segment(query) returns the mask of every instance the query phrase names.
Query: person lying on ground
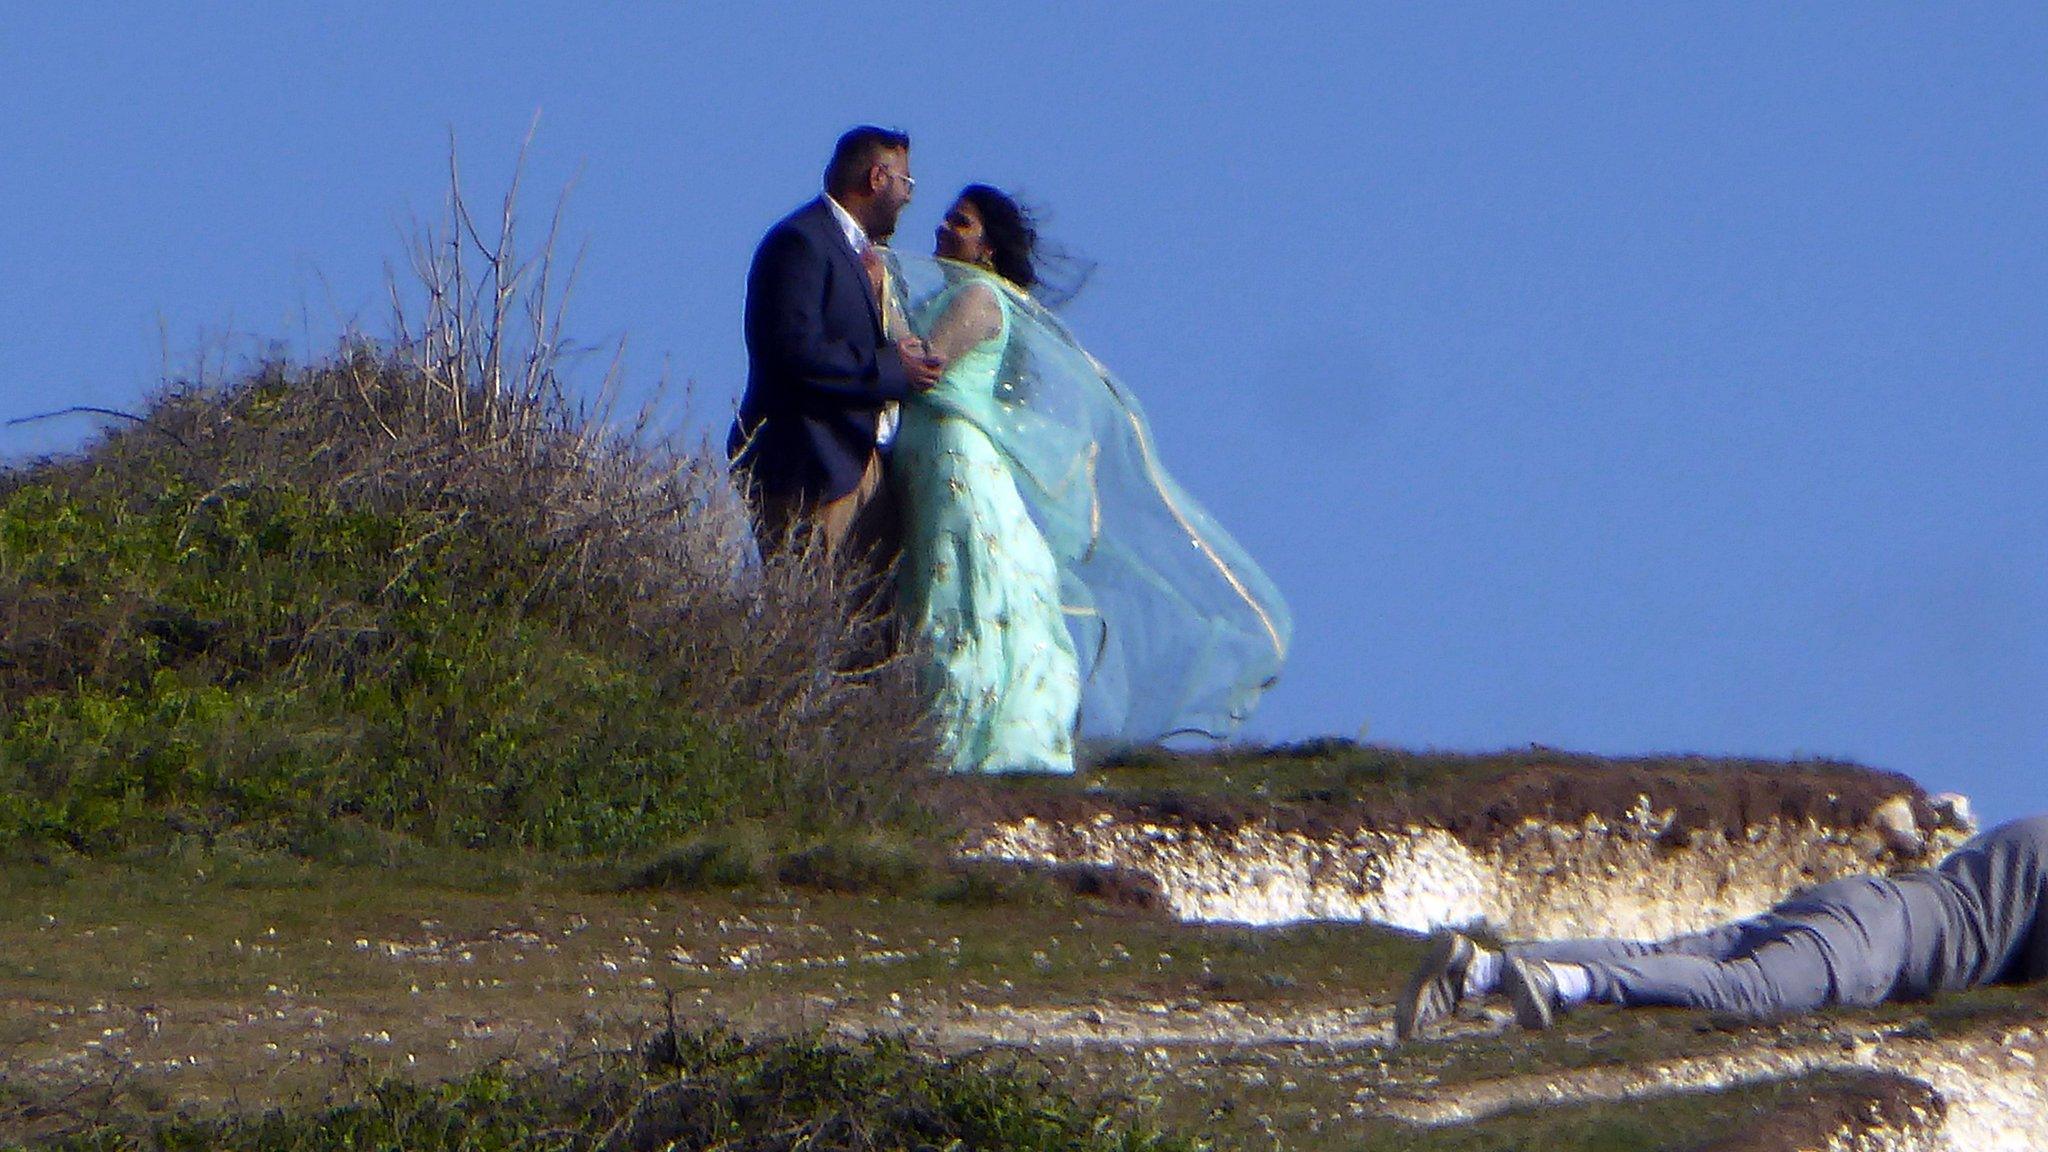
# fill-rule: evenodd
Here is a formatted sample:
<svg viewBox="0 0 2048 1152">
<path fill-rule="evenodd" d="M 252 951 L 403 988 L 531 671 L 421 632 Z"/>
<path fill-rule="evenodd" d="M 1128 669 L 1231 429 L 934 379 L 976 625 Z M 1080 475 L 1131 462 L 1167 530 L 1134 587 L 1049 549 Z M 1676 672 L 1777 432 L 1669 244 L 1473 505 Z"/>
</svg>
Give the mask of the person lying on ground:
<svg viewBox="0 0 2048 1152">
<path fill-rule="evenodd" d="M 1524 1029 L 1548 1028 L 1559 1014 L 1583 1003 L 1704 1008 L 1752 1020 L 1773 1019 L 1833 1005 L 1866 1006 L 1984 985 L 2024 983 L 2048 979 L 2048 814 L 2005 823 L 1976 837 L 1932 868 L 1893 876 L 1859 876 L 1826 883 L 1780 903 L 1761 915 L 1661 942 L 1585 939 L 1516 944 L 1492 951 L 1455 932 L 1439 936 L 1395 1005 L 1396 1038 L 1402 1042 L 1425 1032 L 1472 996 L 1505 995 Z"/>
</svg>

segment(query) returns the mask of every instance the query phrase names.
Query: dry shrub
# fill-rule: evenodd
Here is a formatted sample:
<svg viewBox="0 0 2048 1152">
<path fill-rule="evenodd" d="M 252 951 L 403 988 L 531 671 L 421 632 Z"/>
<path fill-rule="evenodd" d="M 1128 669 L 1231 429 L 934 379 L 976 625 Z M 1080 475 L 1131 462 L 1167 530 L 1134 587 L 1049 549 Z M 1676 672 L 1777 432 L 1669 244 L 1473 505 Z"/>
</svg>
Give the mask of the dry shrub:
<svg viewBox="0 0 2048 1152">
<path fill-rule="evenodd" d="M 714 456 L 605 429 L 558 394 L 462 394 L 398 356 L 359 346 L 328 364 L 299 372 L 271 365 L 230 386 L 174 388 L 151 405 L 145 425 L 117 430 L 80 461 L 15 477 L 111 493 L 193 492 L 192 517 L 230 494 L 283 490 L 316 494 L 338 509 L 408 526 L 370 569 L 383 584 L 312 615 L 281 621 L 252 666 L 281 655 L 339 677 L 378 670 L 378 607 L 412 580 L 450 586 L 502 619 L 530 621 L 646 670 L 657 682 L 663 706 L 687 711 L 744 740 L 762 764 L 755 806 L 828 822 L 902 818 L 931 767 L 931 739 L 906 659 L 861 664 L 884 620 L 877 605 L 861 602 L 849 578 L 805 548 L 753 560 L 746 518 Z M 7 671 L 15 691 L 53 690 L 113 652 L 104 630 L 79 627 L 75 606 L 59 600 L 38 613 L 10 612 L 0 648 L 20 656 Z M 163 643 L 206 646 L 204 620 L 146 621 Z"/>
</svg>

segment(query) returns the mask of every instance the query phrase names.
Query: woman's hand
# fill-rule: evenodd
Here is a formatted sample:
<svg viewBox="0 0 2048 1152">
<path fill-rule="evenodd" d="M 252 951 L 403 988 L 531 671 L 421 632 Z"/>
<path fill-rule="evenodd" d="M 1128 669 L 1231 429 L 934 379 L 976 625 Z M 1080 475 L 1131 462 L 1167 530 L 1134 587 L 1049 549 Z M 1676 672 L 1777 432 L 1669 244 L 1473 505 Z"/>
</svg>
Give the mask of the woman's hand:
<svg viewBox="0 0 2048 1152">
<path fill-rule="evenodd" d="M 924 341 L 914 336 L 906 336 L 896 341 L 895 347 L 904 364 L 906 373 L 915 391 L 926 391 L 935 386 L 946 368 L 946 361 L 935 354 Z"/>
</svg>

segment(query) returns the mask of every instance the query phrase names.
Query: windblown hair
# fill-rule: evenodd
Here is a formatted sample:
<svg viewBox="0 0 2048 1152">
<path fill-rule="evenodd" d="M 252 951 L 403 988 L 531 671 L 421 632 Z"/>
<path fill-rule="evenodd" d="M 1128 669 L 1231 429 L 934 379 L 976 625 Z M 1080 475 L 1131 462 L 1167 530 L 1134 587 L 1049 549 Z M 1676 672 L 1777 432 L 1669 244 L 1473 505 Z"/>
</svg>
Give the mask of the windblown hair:
<svg viewBox="0 0 2048 1152">
<path fill-rule="evenodd" d="M 900 131 L 862 124 L 849 130 L 839 138 L 825 173 L 824 186 L 827 193 L 835 196 L 859 186 L 870 168 L 888 151 L 907 151 L 910 146 L 910 136 Z"/>
<path fill-rule="evenodd" d="M 970 184 L 961 191 L 959 198 L 973 205 L 982 219 L 984 237 L 991 246 L 994 271 L 1027 291 L 1040 280 L 1036 259 L 1038 237 L 1035 216 L 1012 197 L 993 186 L 982 184 Z"/>
</svg>

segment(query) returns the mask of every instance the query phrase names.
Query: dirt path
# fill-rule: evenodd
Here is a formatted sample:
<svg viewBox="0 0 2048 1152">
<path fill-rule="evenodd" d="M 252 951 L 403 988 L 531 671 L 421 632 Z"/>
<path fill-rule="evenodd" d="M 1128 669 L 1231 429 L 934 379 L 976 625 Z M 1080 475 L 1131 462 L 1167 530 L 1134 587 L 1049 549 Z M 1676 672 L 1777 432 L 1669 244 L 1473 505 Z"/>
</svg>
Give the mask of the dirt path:
<svg viewBox="0 0 2048 1152">
<path fill-rule="evenodd" d="M 1385 1085 L 1376 1111 L 1417 1126 L 1453 1126 L 1528 1107 L 1662 1097 L 1675 1093 L 1712 1091 L 1830 1071 L 1863 1070 L 1897 1074 L 1928 1083 L 1948 1105 L 1945 1117 L 1924 1118 L 1935 1146 L 1959 1152 L 2026 1152 L 2048 1147 L 2048 1020 L 2037 1027 L 1996 1028 L 1954 1039 L 1923 1039 L 1877 1031 L 1823 1043 L 1765 1042 L 1714 1055 L 1560 1072 L 1543 1072 L 1464 1082 L 1451 1094 L 1391 1080 Z M 1391 1042 L 1391 1020 L 1383 1009 L 1332 1010 L 1275 1017 L 1222 1005 L 1171 1013 L 1164 1008 L 1150 1012 L 1010 1008 L 933 1028 L 934 1034 L 957 1045 L 981 1042 L 1130 1047 L 1227 1044 L 1255 1048 L 1308 1044 L 1381 1048 Z M 1512 1024 L 1499 1014 L 1484 1024 L 1464 1024 L 1454 1033 L 1462 1043 L 1481 1044 Z"/>
</svg>

